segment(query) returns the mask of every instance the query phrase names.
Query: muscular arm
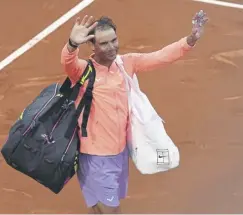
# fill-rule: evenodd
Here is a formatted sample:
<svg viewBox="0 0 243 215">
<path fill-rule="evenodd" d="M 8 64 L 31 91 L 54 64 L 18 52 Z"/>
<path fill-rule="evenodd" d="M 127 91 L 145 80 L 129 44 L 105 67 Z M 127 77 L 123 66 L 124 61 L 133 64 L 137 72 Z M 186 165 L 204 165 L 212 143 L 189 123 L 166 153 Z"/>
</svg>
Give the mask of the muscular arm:
<svg viewBox="0 0 243 215">
<path fill-rule="evenodd" d="M 157 51 L 149 53 L 135 53 L 127 54 L 127 59 L 129 60 L 133 67 L 133 71 L 136 72 L 140 72 L 152 70 L 156 69 L 160 67 L 171 63 L 179 59 L 185 55 L 188 51 L 192 49 L 192 48 L 195 43 L 190 43 L 190 41 L 189 37 L 184 37 L 178 41 L 171 44 Z"/>
</svg>

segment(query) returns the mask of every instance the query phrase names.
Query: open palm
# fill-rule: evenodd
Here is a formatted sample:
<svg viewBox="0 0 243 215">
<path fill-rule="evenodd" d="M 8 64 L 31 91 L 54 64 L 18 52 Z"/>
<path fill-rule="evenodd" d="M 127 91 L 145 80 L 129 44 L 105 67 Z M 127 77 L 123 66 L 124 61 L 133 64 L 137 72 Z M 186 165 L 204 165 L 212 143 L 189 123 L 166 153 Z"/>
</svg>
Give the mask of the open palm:
<svg viewBox="0 0 243 215">
<path fill-rule="evenodd" d="M 81 22 L 79 17 L 77 18 L 75 23 L 72 29 L 70 36 L 71 41 L 78 45 L 82 44 L 94 38 L 94 35 L 89 35 L 90 32 L 97 26 L 97 22 L 94 22 L 94 20 L 92 16 L 89 17 L 86 15 Z"/>
</svg>

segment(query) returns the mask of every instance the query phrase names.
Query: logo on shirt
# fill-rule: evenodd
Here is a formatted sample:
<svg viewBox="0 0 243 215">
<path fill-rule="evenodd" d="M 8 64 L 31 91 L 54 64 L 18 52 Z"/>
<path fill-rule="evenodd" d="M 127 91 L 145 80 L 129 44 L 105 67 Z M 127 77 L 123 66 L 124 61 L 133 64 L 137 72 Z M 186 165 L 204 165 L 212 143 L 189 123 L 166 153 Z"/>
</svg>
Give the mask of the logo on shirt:
<svg viewBox="0 0 243 215">
<path fill-rule="evenodd" d="M 95 79 L 97 83 L 98 82 L 102 80 L 102 78 L 97 78 Z"/>
<path fill-rule="evenodd" d="M 157 163 L 158 165 L 165 164 L 169 165 L 170 164 L 170 160 L 169 151 L 168 149 L 159 149 L 155 150 L 157 151 Z"/>
</svg>

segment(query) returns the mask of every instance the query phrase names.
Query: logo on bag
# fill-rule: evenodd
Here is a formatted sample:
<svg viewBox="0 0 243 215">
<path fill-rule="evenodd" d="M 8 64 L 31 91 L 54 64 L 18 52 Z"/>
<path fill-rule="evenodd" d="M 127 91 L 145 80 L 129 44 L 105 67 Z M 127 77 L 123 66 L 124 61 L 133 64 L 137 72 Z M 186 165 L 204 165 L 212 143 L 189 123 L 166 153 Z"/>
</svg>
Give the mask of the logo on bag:
<svg viewBox="0 0 243 215">
<path fill-rule="evenodd" d="M 74 162 L 74 171 L 77 172 L 78 168 L 78 152 L 76 152 L 76 154 Z"/>
<path fill-rule="evenodd" d="M 92 72 L 92 68 L 89 64 L 87 74 L 84 75 L 81 80 L 80 83 L 83 85 L 86 80 L 91 72 Z"/>
<path fill-rule="evenodd" d="M 157 163 L 158 165 L 165 164 L 169 165 L 170 163 L 169 150 L 167 149 L 158 149 L 156 150 L 157 152 Z"/>
<path fill-rule="evenodd" d="M 41 134 L 41 137 L 44 138 L 47 143 L 47 144 L 51 144 L 55 143 L 55 140 L 50 136 L 46 134 Z"/>
</svg>

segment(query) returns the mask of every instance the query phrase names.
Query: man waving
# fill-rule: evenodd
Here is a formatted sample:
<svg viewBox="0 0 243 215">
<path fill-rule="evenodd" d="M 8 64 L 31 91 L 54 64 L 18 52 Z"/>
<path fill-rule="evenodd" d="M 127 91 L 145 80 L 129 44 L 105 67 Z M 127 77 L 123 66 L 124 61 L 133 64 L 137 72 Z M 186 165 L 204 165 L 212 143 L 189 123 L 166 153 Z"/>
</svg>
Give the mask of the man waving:
<svg viewBox="0 0 243 215">
<path fill-rule="evenodd" d="M 68 41 L 62 51 L 61 57 L 61 61 L 67 74 L 73 83 L 77 82 L 82 74 L 87 64 L 86 60 L 78 58 L 79 48 L 82 50 L 82 44 L 89 42 L 91 45 L 93 53 L 90 57 L 96 71 L 96 80 L 94 85 L 92 106 L 87 127 L 88 137 L 82 137 L 80 132 L 81 147 L 80 150 L 78 176 L 80 184 L 87 206 L 91 208 L 91 213 L 121 213 L 119 200 L 126 197 L 128 181 L 128 162 L 129 158 L 126 143 L 126 132 L 128 120 L 128 100 L 124 78 L 115 62 L 119 47 L 118 38 L 116 32 L 117 28 L 110 18 L 106 17 L 102 17 L 96 21 L 91 17 L 85 16 L 81 21 L 79 17 L 75 22 Z M 149 53 L 129 53 L 121 56 L 127 73 L 131 76 L 135 73 L 154 70 L 171 63 L 183 57 L 196 43 L 203 33 L 204 26 L 208 19 L 204 12 L 200 11 L 193 19 L 193 24 L 191 33 L 187 36 L 157 51 Z M 78 104 L 83 93 L 82 89 L 79 98 L 76 102 Z M 82 124 L 82 115 L 79 119 L 79 124 Z"/>
</svg>

